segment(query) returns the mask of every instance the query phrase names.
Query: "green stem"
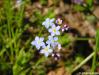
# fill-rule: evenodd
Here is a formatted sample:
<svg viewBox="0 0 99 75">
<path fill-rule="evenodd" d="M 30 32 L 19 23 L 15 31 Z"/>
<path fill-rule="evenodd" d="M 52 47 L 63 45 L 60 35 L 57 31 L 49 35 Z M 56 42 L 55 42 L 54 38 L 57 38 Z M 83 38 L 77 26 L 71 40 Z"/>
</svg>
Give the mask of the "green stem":
<svg viewBox="0 0 99 75">
<path fill-rule="evenodd" d="M 95 38 L 81 38 L 77 37 L 77 38 L 74 39 L 76 40 L 95 40 Z"/>
<path fill-rule="evenodd" d="M 93 53 L 92 53 L 85 59 L 76 67 L 72 70 L 72 73 L 77 70 L 86 63 L 92 58 L 95 53 L 94 51 Z"/>
<path fill-rule="evenodd" d="M 39 36 L 41 36 L 42 30 L 43 32 L 44 28 L 42 25 L 40 32 L 39 31 Z"/>
<path fill-rule="evenodd" d="M 94 48 L 97 48 L 93 51 L 95 52 L 92 62 L 92 67 L 91 72 L 94 72 L 96 67 L 96 58 L 97 52 L 99 49 L 99 28 L 96 33 L 96 47 Z"/>
<path fill-rule="evenodd" d="M 95 53 L 93 57 L 93 58 L 92 62 L 93 60 L 92 64 L 92 67 L 91 72 L 94 72 L 95 71 L 96 63 L 96 51 L 95 49 Z"/>
<path fill-rule="evenodd" d="M 14 11 L 10 8 L 12 7 L 11 0 L 7 0 L 3 2 L 6 2 L 4 3 L 5 7 L 5 11 L 8 13 L 6 13 L 7 21 L 7 25 L 8 35 L 11 41 L 12 38 L 12 34 L 13 32 L 12 29 L 13 31 L 12 24 L 13 12 Z M 10 48 L 11 56 L 11 63 L 13 63 L 13 59 L 14 55 L 13 50 L 13 46 L 11 44 Z"/>
<path fill-rule="evenodd" d="M 28 27 L 28 25 L 26 25 L 22 31 L 21 33 L 16 33 L 18 34 L 14 37 L 16 38 L 10 39 L 9 44 L 7 44 L 1 51 L 3 52 L 0 52 L 0 55 L 1 57 L 6 50 L 8 48 L 18 39 L 21 35 Z"/>
</svg>

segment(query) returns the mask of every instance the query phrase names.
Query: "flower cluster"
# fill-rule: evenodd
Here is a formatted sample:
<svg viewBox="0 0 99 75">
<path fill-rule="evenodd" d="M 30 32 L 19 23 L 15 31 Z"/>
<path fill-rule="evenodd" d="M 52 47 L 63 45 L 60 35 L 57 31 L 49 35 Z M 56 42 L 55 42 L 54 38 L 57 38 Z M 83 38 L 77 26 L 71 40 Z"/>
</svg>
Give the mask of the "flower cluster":
<svg viewBox="0 0 99 75">
<path fill-rule="evenodd" d="M 34 41 L 31 42 L 31 44 L 35 46 L 39 51 L 40 49 L 40 53 L 45 55 L 47 57 L 50 55 L 55 58 L 56 61 L 60 56 L 59 53 L 55 52 L 55 48 L 56 49 L 60 50 L 61 49 L 61 45 L 58 41 L 58 35 L 60 35 L 61 26 L 58 25 L 62 24 L 62 20 L 59 18 L 55 21 L 54 17 L 53 19 L 48 18 L 42 23 L 43 27 L 44 25 L 45 27 L 48 31 L 50 34 L 48 37 L 48 40 L 46 41 L 45 42 L 43 37 L 40 37 L 36 36 Z M 64 28 L 66 29 L 66 25 Z"/>
</svg>

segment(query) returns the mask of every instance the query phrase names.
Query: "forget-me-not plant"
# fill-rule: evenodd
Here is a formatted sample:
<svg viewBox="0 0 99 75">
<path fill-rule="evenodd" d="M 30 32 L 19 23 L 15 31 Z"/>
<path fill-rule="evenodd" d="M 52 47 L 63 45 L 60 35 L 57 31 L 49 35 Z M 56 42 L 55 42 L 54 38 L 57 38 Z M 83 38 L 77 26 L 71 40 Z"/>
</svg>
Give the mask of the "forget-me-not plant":
<svg viewBox="0 0 99 75">
<path fill-rule="evenodd" d="M 44 39 L 45 38 L 36 36 L 34 41 L 31 42 L 32 45 L 36 46 L 37 49 L 40 50 L 40 53 L 45 55 L 47 58 L 48 56 L 53 54 L 55 55 L 53 56 L 58 56 L 59 58 L 59 54 L 55 54 L 53 53 L 56 53 L 55 50 L 56 49 L 60 50 L 61 49 L 61 45 L 58 41 L 58 35 L 60 35 L 60 28 L 59 24 L 62 24 L 62 20 L 61 19 L 57 19 L 56 22 L 54 18 L 50 19 L 51 18 L 48 18 L 41 24 L 46 27 L 46 28 L 50 34 L 48 37 L 48 41 L 47 39 L 44 44 Z"/>
</svg>

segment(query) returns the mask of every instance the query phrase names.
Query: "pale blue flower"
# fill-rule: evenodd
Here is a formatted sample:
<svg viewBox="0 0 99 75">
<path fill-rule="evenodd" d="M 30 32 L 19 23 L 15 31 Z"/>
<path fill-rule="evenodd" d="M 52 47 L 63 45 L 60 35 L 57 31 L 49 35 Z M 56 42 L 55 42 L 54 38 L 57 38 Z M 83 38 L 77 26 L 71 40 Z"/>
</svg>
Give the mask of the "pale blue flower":
<svg viewBox="0 0 99 75">
<path fill-rule="evenodd" d="M 58 37 L 48 36 L 48 40 L 45 42 L 52 47 L 54 49 L 58 44 L 57 39 L 58 41 Z"/>
<path fill-rule="evenodd" d="M 58 43 L 59 42 L 55 42 L 51 44 L 52 48 L 55 49 L 57 47 Z"/>
<path fill-rule="evenodd" d="M 51 27 L 48 31 L 51 33 L 51 36 L 60 35 L 59 28 L 60 30 L 60 26 L 57 26 L 53 25 L 52 28 Z"/>
<path fill-rule="evenodd" d="M 40 50 L 40 53 L 44 54 L 47 58 L 53 51 L 50 46 L 51 45 L 47 45 L 48 46 L 44 46 L 42 50 Z"/>
<path fill-rule="evenodd" d="M 34 41 L 31 42 L 32 45 L 36 46 L 37 49 L 41 49 L 39 48 L 45 46 L 45 43 L 43 42 L 44 38 L 42 36 L 41 38 L 37 36 L 36 36 Z"/>
<path fill-rule="evenodd" d="M 55 42 L 51 44 L 51 45 L 53 49 L 57 48 L 59 51 L 61 48 L 61 44 L 57 43 L 59 42 Z"/>
<path fill-rule="evenodd" d="M 48 36 L 48 40 L 45 42 L 48 44 L 52 46 L 53 46 L 53 45 L 58 39 L 58 37 Z"/>
<path fill-rule="evenodd" d="M 48 18 L 41 24 L 44 25 L 48 30 L 48 28 L 54 24 L 55 23 L 53 23 L 55 19 L 54 18 L 52 19 Z"/>
</svg>

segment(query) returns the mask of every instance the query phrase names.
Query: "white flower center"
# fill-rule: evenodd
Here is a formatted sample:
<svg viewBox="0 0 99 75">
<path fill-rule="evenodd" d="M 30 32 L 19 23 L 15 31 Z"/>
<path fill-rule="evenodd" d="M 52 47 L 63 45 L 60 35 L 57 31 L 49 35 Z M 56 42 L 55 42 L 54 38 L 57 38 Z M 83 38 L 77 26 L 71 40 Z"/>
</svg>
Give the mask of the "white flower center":
<svg viewBox="0 0 99 75">
<path fill-rule="evenodd" d="M 48 47 L 47 47 L 43 50 L 48 51 Z"/>
</svg>

